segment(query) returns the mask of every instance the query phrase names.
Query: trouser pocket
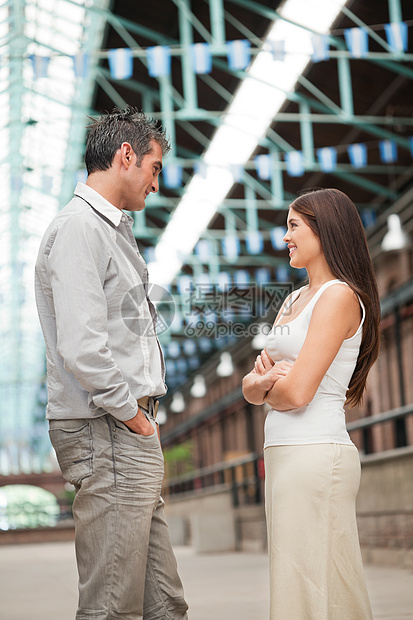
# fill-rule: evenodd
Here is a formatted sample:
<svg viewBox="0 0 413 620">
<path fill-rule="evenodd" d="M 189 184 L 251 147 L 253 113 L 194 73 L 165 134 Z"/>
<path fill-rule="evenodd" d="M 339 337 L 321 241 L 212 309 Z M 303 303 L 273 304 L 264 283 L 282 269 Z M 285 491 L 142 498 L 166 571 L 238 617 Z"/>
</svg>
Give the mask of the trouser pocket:
<svg viewBox="0 0 413 620">
<path fill-rule="evenodd" d="M 89 423 L 84 420 L 50 420 L 49 431 L 50 440 L 55 450 L 58 462 L 65 480 L 76 487 L 80 486 L 82 480 L 91 475 L 93 470 L 93 460 L 92 437 L 91 427 Z"/>
</svg>

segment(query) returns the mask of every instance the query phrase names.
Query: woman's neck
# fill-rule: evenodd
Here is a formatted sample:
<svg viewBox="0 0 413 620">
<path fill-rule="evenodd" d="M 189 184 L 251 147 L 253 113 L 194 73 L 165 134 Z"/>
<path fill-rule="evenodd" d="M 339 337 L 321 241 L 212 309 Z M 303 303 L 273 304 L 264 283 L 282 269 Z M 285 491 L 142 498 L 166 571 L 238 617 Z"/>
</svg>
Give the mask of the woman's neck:
<svg viewBox="0 0 413 620">
<path fill-rule="evenodd" d="M 318 290 L 322 285 L 329 281 L 333 280 L 337 278 L 330 269 L 327 265 L 323 265 L 316 267 L 307 269 L 308 277 L 309 282 L 308 287 L 309 290 L 314 291 Z"/>
</svg>

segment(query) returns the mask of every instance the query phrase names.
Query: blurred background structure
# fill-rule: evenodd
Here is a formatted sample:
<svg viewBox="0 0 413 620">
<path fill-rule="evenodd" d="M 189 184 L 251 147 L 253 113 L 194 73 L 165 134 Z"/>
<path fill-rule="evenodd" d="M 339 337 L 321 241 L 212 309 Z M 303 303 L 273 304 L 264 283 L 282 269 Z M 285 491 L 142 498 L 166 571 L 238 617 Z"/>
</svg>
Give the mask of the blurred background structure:
<svg viewBox="0 0 413 620">
<path fill-rule="evenodd" d="M 120 0 L 0 0 L 0 485 L 33 484 L 53 492 L 62 506 L 70 491 L 64 490 L 47 436 L 44 346 L 34 304 L 33 269 L 41 237 L 52 216 L 69 201 L 77 181 L 85 179 L 83 156 L 88 118 L 115 107 L 136 106 L 165 124 L 173 145 L 162 174 L 160 192 L 149 197 L 144 213 L 134 213 L 136 239 L 147 260 L 158 303 L 160 337 L 165 353 L 169 393 L 162 399 L 159 416 L 167 470 L 165 486 L 172 533 L 178 543 L 192 542 L 199 550 L 228 549 L 262 549 L 265 545 L 262 456 L 264 408 L 247 404 L 241 396 L 241 377 L 249 371 L 283 297 L 307 275 L 290 269 L 283 237 L 288 205 L 304 188 L 336 187 L 353 198 L 364 224 L 378 279 L 382 304 L 383 343 L 380 358 L 373 369 L 363 407 L 347 411 L 349 431 L 363 458 L 363 480 L 358 507 L 360 534 L 366 555 L 373 561 L 413 564 L 413 270 L 411 238 L 413 230 L 413 5 L 407 0 L 165 0 L 137 3 Z M 0 529 L 5 533 L 15 526 L 13 502 L 0 487 Z M 210 537 L 211 528 L 223 535 Z"/>
</svg>

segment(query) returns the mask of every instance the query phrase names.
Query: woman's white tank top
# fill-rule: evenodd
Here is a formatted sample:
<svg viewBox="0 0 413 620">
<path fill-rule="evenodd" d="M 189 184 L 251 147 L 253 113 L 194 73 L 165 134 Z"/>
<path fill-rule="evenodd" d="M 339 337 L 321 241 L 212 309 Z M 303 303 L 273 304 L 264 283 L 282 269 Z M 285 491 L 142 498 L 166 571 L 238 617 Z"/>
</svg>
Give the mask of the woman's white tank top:
<svg viewBox="0 0 413 620">
<path fill-rule="evenodd" d="M 322 380 L 312 401 L 305 407 L 287 411 L 270 410 L 265 421 L 265 448 L 269 446 L 326 443 L 335 443 L 353 445 L 346 429 L 344 407 L 347 389 L 355 368 L 360 348 L 365 312 L 363 305 L 359 299 L 362 310 L 362 319 L 357 331 L 354 335 L 344 341 L 331 365 Z M 282 325 L 275 323 L 266 340 L 266 349 L 271 358 L 275 361 L 287 360 L 293 362 L 297 359 L 305 340 L 314 307 L 323 292 L 332 284 L 348 285 L 340 280 L 331 280 L 322 285 L 315 295 L 299 314 L 289 322 Z M 294 291 L 281 316 L 285 315 L 300 293 L 302 289 Z"/>
</svg>

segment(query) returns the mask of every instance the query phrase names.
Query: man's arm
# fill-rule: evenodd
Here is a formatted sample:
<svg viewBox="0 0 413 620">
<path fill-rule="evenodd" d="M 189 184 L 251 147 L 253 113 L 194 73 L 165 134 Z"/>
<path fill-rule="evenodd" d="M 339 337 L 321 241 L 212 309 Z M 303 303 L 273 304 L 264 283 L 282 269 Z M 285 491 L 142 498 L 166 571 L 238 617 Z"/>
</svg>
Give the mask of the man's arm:
<svg viewBox="0 0 413 620">
<path fill-rule="evenodd" d="M 48 257 L 48 266 L 52 290 L 57 329 L 57 350 L 63 360 L 65 369 L 73 374 L 89 395 L 90 408 L 101 408 L 126 423 L 137 432 L 153 430 L 151 424 L 138 409 L 137 402 L 114 359 L 108 344 L 107 305 L 104 289 L 105 276 L 110 257 L 105 238 L 98 224 L 79 214 L 65 222 L 56 235 Z"/>
</svg>

